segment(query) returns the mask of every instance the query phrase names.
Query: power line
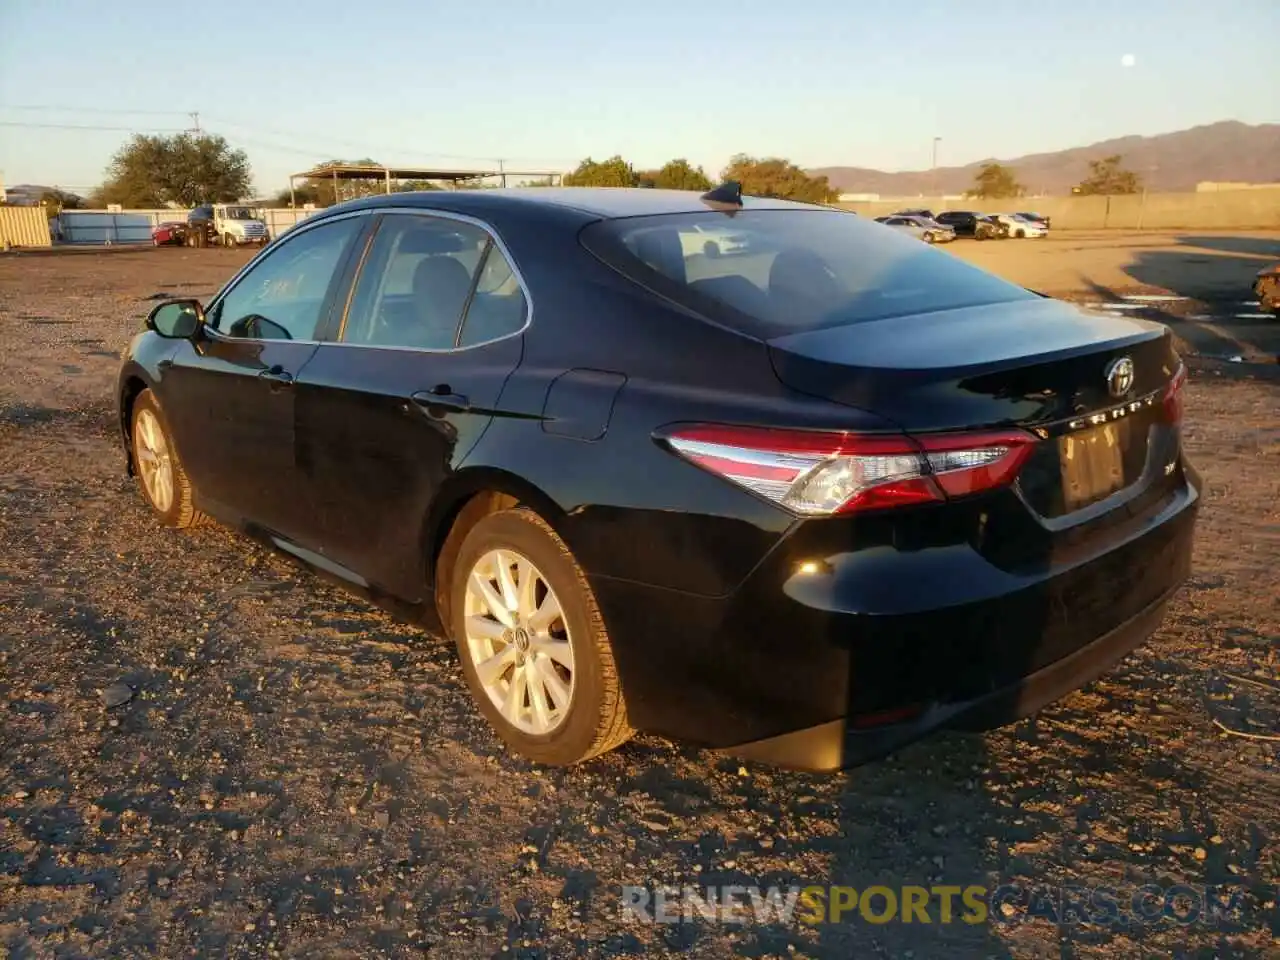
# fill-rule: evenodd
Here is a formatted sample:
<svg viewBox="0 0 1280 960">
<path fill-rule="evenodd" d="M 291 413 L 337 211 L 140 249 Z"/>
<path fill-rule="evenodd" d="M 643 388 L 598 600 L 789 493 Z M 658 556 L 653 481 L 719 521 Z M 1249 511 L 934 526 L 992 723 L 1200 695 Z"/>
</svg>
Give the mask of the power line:
<svg viewBox="0 0 1280 960">
<path fill-rule="evenodd" d="M 122 115 L 139 115 L 170 116 L 189 115 L 187 111 L 169 110 L 137 110 L 114 108 L 60 106 L 52 105 L 0 104 L 0 109 L 53 112 Z"/>
<path fill-rule="evenodd" d="M 80 107 L 65 105 L 0 104 L 0 110 L 35 111 L 130 116 L 190 117 L 191 126 L 187 128 L 152 128 L 140 129 L 110 125 L 25 121 L 0 121 L 2 126 L 54 129 L 100 130 L 110 132 L 140 132 L 177 133 L 189 131 L 199 134 L 205 132 L 198 111 L 163 110 L 133 110 L 120 108 Z M 464 155 L 436 152 L 425 152 L 399 145 L 382 144 L 343 139 L 321 133 L 318 137 L 315 131 L 307 133 L 246 125 L 226 118 L 205 117 L 216 125 L 281 137 L 328 144 L 363 151 L 382 151 L 409 156 L 430 157 L 438 159 L 494 163 L 500 158 L 490 156 Z M 326 149 L 308 149 L 257 140 L 258 147 L 310 155 L 325 155 L 332 152 Z M 554 164 L 569 160 L 564 158 L 503 157 L 506 162 Z M 249 144 L 247 139 L 237 135 L 237 139 Z"/>
<path fill-rule="evenodd" d="M 313 143 L 318 140 L 331 145 L 339 145 L 358 150 L 384 151 L 404 155 L 454 160 L 464 160 L 491 163 L 501 159 L 495 156 L 461 155 L 407 148 L 403 145 L 378 144 L 367 141 L 354 141 L 333 137 L 326 134 L 304 133 L 274 128 L 270 129 L 242 124 L 225 118 L 208 117 L 208 121 L 222 126 L 289 138 L 310 139 Z M 507 162 L 534 163 L 558 162 L 567 158 L 550 161 L 546 158 L 502 157 Z M 325 154 L 327 150 L 309 150 L 308 153 Z M 297 151 L 297 147 L 279 148 Z"/>
<path fill-rule="evenodd" d="M 115 126 L 33 122 L 0 120 L 0 126 L 26 128 L 61 129 L 91 131 L 102 131 L 138 133 L 142 132 L 157 133 L 175 133 L 186 132 L 186 128 L 146 128 Z"/>
</svg>

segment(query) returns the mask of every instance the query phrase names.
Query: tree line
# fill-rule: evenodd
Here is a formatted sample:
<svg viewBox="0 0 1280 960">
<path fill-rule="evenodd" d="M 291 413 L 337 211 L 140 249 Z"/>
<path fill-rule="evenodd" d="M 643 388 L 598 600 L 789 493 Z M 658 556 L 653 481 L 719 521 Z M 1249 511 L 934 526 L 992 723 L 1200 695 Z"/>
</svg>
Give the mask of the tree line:
<svg viewBox="0 0 1280 960">
<path fill-rule="evenodd" d="M 135 208 L 181 206 L 241 200 L 249 197 L 252 186 L 248 156 L 219 135 L 186 132 L 169 136 L 135 135 L 118 150 L 109 164 L 103 184 L 86 199 L 89 206 L 99 208 L 112 204 Z M 828 204 L 839 196 L 825 176 L 813 176 L 785 158 L 735 155 L 720 173 L 720 181 L 737 180 L 745 194 Z M 644 187 L 704 191 L 714 183 L 701 166 L 695 166 L 684 158 L 675 158 L 658 168 L 638 170 L 620 154 L 601 161 L 588 157 L 562 179 L 565 186 Z M 322 174 L 277 193 L 270 201 L 278 206 L 310 204 L 320 207 L 386 190 L 384 180 L 354 181 L 335 180 Z M 1143 189 L 1139 176 L 1121 167 L 1121 155 L 1090 161 L 1090 174 L 1071 191 L 1076 195 L 1131 194 Z M 995 162 L 982 165 L 967 195 L 980 198 L 1014 198 L 1026 193 L 1013 168 Z M 53 210 L 79 206 L 79 197 L 54 190 L 45 195 L 46 206 Z M 435 183 L 423 180 L 394 180 L 392 191 L 439 189 Z M 547 178 L 527 185 L 548 187 L 554 178 Z M 371 157 L 351 162 L 378 166 Z M 318 170 L 345 161 L 334 160 Z"/>
<path fill-rule="evenodd" d="M 236 201 L 249 197 L 252 187 L 248 156 L 218 135 L 186 132 L 169 136 L 135 135 L 118 150 L 108 166 L 103 184 L 87 199 L 90 206 L 101 207 L 113 204 L 136 208 L 175 206 L 189 207 L 204 203 Z M 565 186 L 647 187 L 705 191 L 714 185 L 704 170 L 683 158 L 675 158 L 657 169 L 639 170 L 619 155 L 600 161 L 588 157 L 562 179 Z M 739 153 L 721 173 L 721 180 L 739 180 L 744 193 L 815 202 L 832 202 L 838 195 L 825 176 L 812 176 L 784 158 L 758 158 Z M 362 196 L 386 191 L 384 180 L 346 181 L 323 175 L 324 168 L 345 162 L 379 166 L 378 161 L 367 157 L 352 161 L 334 160 L 315 168 L 321 173 L 276 193 L 271 202 L 280 206 L 311 204 L 321 207 Z M 439 189 L 435 183 L 420 180 L 393 180 L 392 191 Z M 550 177 L 526 184 L 530 186 L 550 186 L 554 179 Z M 67 206 L 72 198 L 63 196 L 60 205 Z"/>
<path fill-rule="evenodd" d="M 1142 180 L 1137 174 L 1122 167 L 1122 156 L 1118 154 L 1089 162 L 1090 175 L 1072 188 L 1072 195 L 1113 195 L 1136 194 L 1142 190 Z M 993 161 L 982 166 L 974 178 L 974 186 L 965 195 L 976 198 L 995 199 L 1022 197 L 1026 192 L 1025 187 L 1018 181 L 1015 169 Z"/>
<path fill-rule="evenodd" d="M 787 159 L 772 157 L 760 158 L 738 153 L 720 173 L 720 181 L 738 181 L 744 194 L 828 204 L 838 198 L 838 191 L 830 185 L 826 176 L 812 176 Z M 573 172 L 565 176 L 563 182 L 567 186 L 642 187 L 703 191 L 711 189 L 713 184 L 701 166 L 692 166 L 687 159 L 677 158 L 656 169 L 638 171 L 620 156 L 616 155 L 599 163 L 590 158 L 583 160 Z"/>
</svg>

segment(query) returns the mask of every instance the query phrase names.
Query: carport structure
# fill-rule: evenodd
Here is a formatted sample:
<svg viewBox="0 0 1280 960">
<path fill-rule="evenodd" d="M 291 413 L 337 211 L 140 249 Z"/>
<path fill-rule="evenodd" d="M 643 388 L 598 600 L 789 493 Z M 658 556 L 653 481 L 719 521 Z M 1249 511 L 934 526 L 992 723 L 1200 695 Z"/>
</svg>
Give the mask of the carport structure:
<svg viewBox="0 0 1280 960">
<path fill-rule="evenodd" d="M 558 185 L 561 174 L 550 171 L 520 171 L 506 170 L 500 160 L 497 169 L 484 170 L 425 167 L 387 166 L 377 164 L 341 163 L 324 163 L 310 170 L 290 175 L 291 206 L 296 207 L 295 181 L 332 178 L 337 198 L 339 181 L 349 180 L 382 181 L 385 185 L 385 192 L 391 194 L 393 182 L 403 180 L 426 180 L 447 182 L 456 190 L 460 184 L 474 184 L 486 178 L 500 177 L 505 187 L 509 176 L 550 178 Z"/>
</svg>

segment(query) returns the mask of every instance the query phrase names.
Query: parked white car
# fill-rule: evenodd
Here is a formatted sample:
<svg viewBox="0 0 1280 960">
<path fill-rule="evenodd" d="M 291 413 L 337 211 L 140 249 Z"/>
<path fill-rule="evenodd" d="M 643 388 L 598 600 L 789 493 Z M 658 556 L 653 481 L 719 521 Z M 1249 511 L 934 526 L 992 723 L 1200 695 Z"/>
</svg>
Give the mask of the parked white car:
<svg viewBox="0 0 1280 960">
<path fill-rule="evenodd" d="M 693 232 L 681 234 L 684 256 L 703 254 L 713 257 L 741 253 L 747 251 L 748 243 L 745 235 L 728 230 L 698 224 L 693 226 Z"/>
<path fill-rule="evenodd" d="M 876 218 L 877 222 L 908 233 L 927 243 L 941 243 L 953 241 L 956 235 L 953 228 L 924 217 L 915 215 L 892 215 L 884 217 Z"/>
<path fill-rule="evenodd" d="M 1040 238 L 1047 235 L 1048 230 L 1042 223 L 1029 219 L 1015 213 L 1016 214 L 993 214 L 992 217 L 1007 228 L 1008 236 L 1014 238 Z"/>
</svg>

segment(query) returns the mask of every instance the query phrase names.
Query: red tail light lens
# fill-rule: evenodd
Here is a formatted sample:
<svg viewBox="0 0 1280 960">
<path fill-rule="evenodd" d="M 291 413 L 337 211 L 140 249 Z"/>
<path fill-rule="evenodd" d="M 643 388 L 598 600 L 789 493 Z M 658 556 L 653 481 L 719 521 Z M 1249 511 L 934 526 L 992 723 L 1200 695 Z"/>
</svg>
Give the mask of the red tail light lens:
<svg viewBox="0 0 1280 960">
<path fill-rule="evenodd" d="M 799 431 L 713 425 L 692 425 L 667 432 L 663 438 L 672 450 L 697 465 L 799 514 L 817 516 L 935 501 L 975 493 L 1011 482 L 1036 443 L 1034 436 L 1018 431 L 926 435 L 918 437 Z"/>
<path fill-rule="evenodd" d="M 1186 365 L 1180 364 L 1174 375 L 1165 388 L 1163 399 L 1163 404 L 1167 419 L 1174 424 L 1182 423 L 1184 405 L 1183 392 L 1187 379 Z"/>
</svg>

